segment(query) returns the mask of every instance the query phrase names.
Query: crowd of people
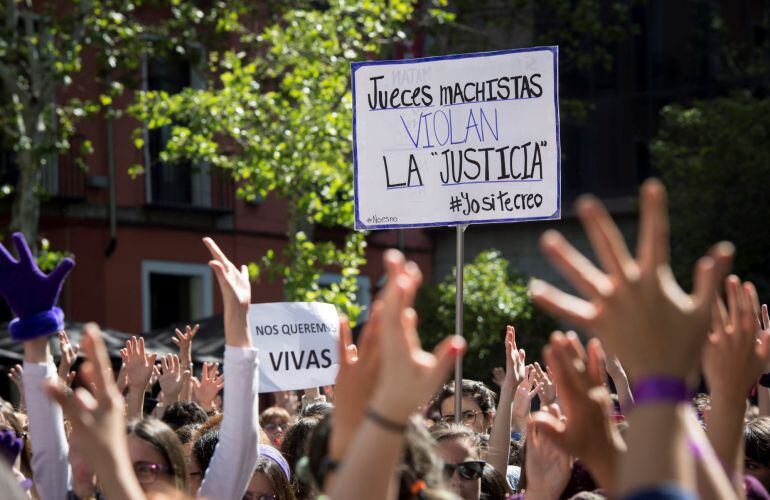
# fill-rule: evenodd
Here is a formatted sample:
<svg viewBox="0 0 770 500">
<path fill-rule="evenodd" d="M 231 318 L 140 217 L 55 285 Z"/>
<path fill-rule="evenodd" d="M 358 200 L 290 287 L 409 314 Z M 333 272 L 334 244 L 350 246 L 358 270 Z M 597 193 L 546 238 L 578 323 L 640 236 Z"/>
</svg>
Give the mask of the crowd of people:
<svg viewBox="0 0 770 500">
<path fill-rule="evenodd" d="M 516 336 L 546 334 L 520 331 L 509 325 L 503 342 L 506 366 L 493 369 L 497 393 L 480 381 L 447 382 L 458 356 L 473 356 L 462 337 L 449 336 L 430 353 L 421 348 L 413 301 L 423 278 L 418 266 L 393 249 L 383 255 L 388 280 L 373 304 L 355 345 L 346 318 L 340 321 L 339 370 L 334 386 L 276 395 L 273 406 L 259 410 L 258 348 L 246 321 L 252 292 L 246 267 L 233 264 L 210 238 L 204 238 L 222 297 L 225 343 L 223 366 L 205 363 L 196 375 L 191 352 L 197 328 L 176 332 L 177 353 L 160 357 L 146 349 L 143 338 L 131 338 L 121 351 L 122 366 L 116 375 L 97 325 L 87 324 L 79 347 L 63 333 L 63 315 L 56 305 L 63 282 L 75 263 L 66 258 L 49 276 L 40 272 L 22 235 L 13 235 L 16 258 L 0 244 L 0 291 L 17 318 L 9 326 L 10 336 L 24 346 L 24 362 L 8 374 L 24 396 L 18 405 L 0 404 L 0 484 L 1 497 L 11 499 L 176 499 L 195 498 L 247 500 L 354 499 L 601 499 L 770 498 L 770 373 L 770 318 L 753 285 L 728 274 L 735 249 L 727 242 L 718 243 L 694 265 L 692 294 L 681 290 L 670 268 L 666 193 L 661 183 L 652 179 L 642 186 L 638 243 L 635 257 L 602 204 L 591 196 L 581 198 L 575 207 L 600 266 L 576 250 L 561 234 L 551 229 L 541 236 L 542 251 L 577 292 L 577 296 L 535 279 L 530 284 L 531 297 L 539 306 L 583 334 L 553 332 L 542 354 L 519 349 Z M 57 333 L 62 355 L 55 365 L 48 340 Z M 146 408 L 147 395 L 158 383 L 157 404 Z M 77 373 L 71 370 L 79 356 L 84 359 Z"/>
</svg>

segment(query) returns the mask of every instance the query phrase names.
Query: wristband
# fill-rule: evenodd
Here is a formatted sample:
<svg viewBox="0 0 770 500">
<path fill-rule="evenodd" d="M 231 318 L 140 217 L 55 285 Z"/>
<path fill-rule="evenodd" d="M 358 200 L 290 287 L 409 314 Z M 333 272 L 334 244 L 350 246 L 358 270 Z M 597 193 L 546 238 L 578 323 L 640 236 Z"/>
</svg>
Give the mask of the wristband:
<svg viewBox="0 0 770 500">
<path fill-rule="evenodd" d="M 685 402 L 690 401 L 692 394 L 684 379 L 671 376 L 648 376 L 640 380 L 634 384 L 632 391 L 635 406 L 646 404 L 661 402 Z"/>
<path fill-rule="evenodd" d="M 389 419 L 381 415 L 371 408 L 366 410 L 365 416 L 382 428 L 387 431 L 400 434 L 405 432 L 407 428 L 407 424 L 403 424 Z"/>
<path fill-rule="evenodd" d="M 8 326 L 12 339 L 16 341 L 26 341 L 41 337 L 50 335 L 64 329 L 64 312 L 58 307 L 54 307 L 49 310 L 43 311 L 24 318 L 16 318 L 11 321 Z"/>
</svg>

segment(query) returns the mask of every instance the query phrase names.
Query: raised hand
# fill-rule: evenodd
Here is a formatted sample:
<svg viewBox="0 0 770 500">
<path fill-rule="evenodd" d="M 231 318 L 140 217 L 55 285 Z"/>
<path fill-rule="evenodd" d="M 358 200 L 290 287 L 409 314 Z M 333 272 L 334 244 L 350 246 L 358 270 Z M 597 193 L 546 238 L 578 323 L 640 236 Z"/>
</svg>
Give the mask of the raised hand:
<svg viewBox="0 0 770 500">
<path fill-rule="evenodd" d="M 128 356 L 128 348 L 120 348 L 120 354 L 122 362 L 116 380 L 117 387 L 121 394 L 124 394 L 128 386 L 128 377 L 126 368 L 127 364 Z"/>
<path fill-rule="evenodd" d="M 752 286 L 748 283 L 742 284 L 737 276 L 731 275 L 726 281 L 728 308 L 726 309 L 720 298 L 713 302 L 712 327 L 704 350 L 703 367 L 707 382 L 712 393 L 716 392 L 721 396 L 731 396 L 738 402 L 745 400 L 755 383 L 770 362 L 770 337 L 761 334 L 760 324 L 752 306 Z"/>
<path fill-rule="evenodd" d="M 78 449 L 93 467 L 100 481 L 106 498 L 145 498 L 133 471 L 127 445 L 122 397 L 113 379 L 108 354 L 98 327 L 94 324 L 88 324 L 85 328 L 83 339 L 83 351 L 87 359 L 79 369 L 85 385 L 92 388 L 92 394 L 82 387 L 72 391 L 67 390 L 60 384 L 49 383 L 46 387 L 48 394 L 59 403 L 72 426 L 72 431 L 78 438 Z"/>
<path fill-rule="evenodd" d="M 174 402 L 178 401 L 184 385 L 190 378 L 191 374 L 188 368 L 181 365 L 179 357 L 174 354 L 167 354 L 161 358 L 161 369 L 156 365 L 154 369 L 164 395 L 164 404 L 169 405 Z"/>
<path fill-rule="evenodd" d="M 505 377 L 503 381 L 504 387 L 507 383 L 508 390 L 516 387 L 526 378 L 525 365 L 525 350 L 517 348 L 516 339 L 516 332 L 514 326 L 508 325 L 506 328 L 505 347 L 506 353 L 506 362 Z"/>
<path fill-rule="evenodd" d="M 533 365 L 535 373 L 534 374 L 536 383 L 542 387 L 542 389 L 539 394 L 540 400 L 543 405 L 547 406 L 555 403 L 557 397 L 556 386 L 552 379 L 552 374 L 550 368 L 543 370 L 539 363 L 535 362 Z"/>
<path fill-rule="evenodd" d="M 710 310 L 719 283 L 730 265 L 734 249 L 730 243 L 719 243 L 704 257 L 699 260 L 694 271 L 694 293 L 688 296 L 678 285 L 669 264 L 668 220 L 665 189 L 659 181 L 651 180 L 644 183 L 641 194 L 641 217 L 637 258 L 632 258 L 621 233 L 599 200 L 587 195 L 577 203 L 577 212 L 605 272 L 600 270 L 581 254 L 558 231 L 547 231 L 541 239 L 541 247 L 546 255 L 572 285 L 584 296 L 585 300 L 568 294 L 542 281 L 534 280 L 530 286 L 535 302 L 556 316 L 583 328 L 602 340 L 621 359 L 633 381 L 645 375 L 672 376 L 683 379 L 696 369 L 710 323 Z"/>
<path fill-rule="evenodd" d="M 151 378 L 153 374 L 154 366 L 157 354 L 153 353 L 147 353 L 145 349 L 145 343 L 143 338 L 135 336 L 126 341 L 126 348 L 127 354 L 125 363 L 129 389 L 133 391 L 144 393 L 148 387 Z"/>
<path fill-rule="evenodd" d="M 526 475 L 526 491 L 525 498 L 532 500 L 548 500 L 560 497 L 570 478 L 573 459 L 567 451 L 555 443 L 549 435 L 541 433 L 531 421 L 528 431 L 525 471 Z M 559 421 L 561 417 L 558 405 L 554 405 L 536 413 L 538 415 L 544 414 L 554 420 Z"/>
<path fill-rule="evenodd" d="M 184 333 L 178 329 L 175 329 L 175 336 L 171 339 L 177 346 L 179 350 L 179 354 L 180 362 L 183 367 L 188 367 L 192 361 L 192 341 L 199 329 L 199 325 L 197 324 L 192 328 L 187 324 Z"/>
<path fill-rule="evenodd" d="M 501 387 L 505 378 L 505 369 L 501 367 L 496 367 L 492 369 L 493 381 L 497 386 Z"/>
<path fill-rule="evenodd" d="M 215 274 L 221 291 L 224 308 L 224 315 L 226 344 L 237 347 L 252 347 L 252 339 L 247 324 L 247 314 L 251 299 L 251 288 L 247 266 L 242 265 L 240 270 L 230 261 L 211 238 L 204 238 L 203 241 L 209 250 L 213 259 L 209 263 Z"/>
<path fill-rule="evenodd" d="M 63 329 L 64 317 L 62 310 L 55 306 L 65 279 L 75 263 L 71 258 L 64 258 L 48 276 L 41 272 L 22 233 L 13 233 L 12 238 L 17 251 L 18 260 L 14 259 L 4 246 L 0 243 L 0 295 L 5 299 L 16 318 L 9 323 L 9 330 L 14 340 L 23 341 L 49 335 Z"/>
<path fill-rule="evenodd" d="M 735 478 L 743 469 L 743 456 L 741 449 L 742 431 L 746 399 L 757 380 L 770 362 L 770 337 L 762 335 L 757 314 L 759 305 L 754 303 L 756 295 L 753 285 L 749 283 L 742 284 L 734 274 L 726 279 L 727 309 L 719 298 L 714 301 L 711 330 L 703 354 L 703 369 L 710 391 L 712 401 L 707 430 L 707 434 L 718 456 L 724 464 L 729 464 Z M 736 483 L 736 489 L 742 486 Z"/>
<path fill-rule="evenodd" d="M 58 335 L 61 357 L 58 368 L 58 374 L 61 379 L 66 381 L 69 375 L 71 367 L 75 364 L 79 350 L 79 346 L 71 343 L 67 334 L 63 329 Z"/>
<path fill-rule="evenodd" d="M 512 416 L 514 421 L 516 431 L 525 431 L 529 414 L 529 404 L 531 400 L 529 396 L 529 389 L 525 388 L 526 383 L 533 383 L 530 367 L 526 367 L 525 362 L 526 354 L 523 349 L 518 349 L 516 343 L 516 333 L 513 326 L 508 325 L 506 329 L 505 346 L 506 369 L 502 374 L 502 379 L 499 384 L 501 388 L 497 411 L 490 434 L 487 462 L 496 472 L 504 476 L 509 462 Z M 526 408 L 522 408 L 524 404 L 522 398 L 526 399 Z M 523 416 L 516 416 L 516 413 L 523 413 Z M 518 388 L 523 390 L 520 396 Z M 538 391 L 534 390 L 532 397 Z"/>
<path fill-rule="evenodd" d="M 20 409 L 25 406 L 25 397 L 23 379 L 23 367 L 19 364 L 15 364 L 9 371 L 8 377 L 14 384 L 16 386 L 20 396 Z"/>
<path fill-rule="evenodd" d="M 530 419 L 531 403 L 535 396 L 542 391 L 543 385 L 536 382 L 535 370 L 532 365 L 527 365 L 525 371 L 525 376 L 518 385 L 515 392 L 511 411 L 513 420 L 515 424 L 515 430 L 525 432 Z"/>
<path fill-rule="evenodd" d="M 582 460 L 600 485 L 609 492 L 614 492 L 619 459 L 626 447 L 612 420 L 612 402 L 602 374 L 601 361 L 603 354 L 600 342 L 596 338 L 589 341 L 587 354 L 573 331 L 565 335 L 555 331 L 544 351 L 544 356 L 559 390 L 559 403 L 566 419 L 559 419 L 541 412 L 533 416 L 535 428 L 568 453 Z"/>
<path fill-rule="evenodd" d="M 200 379 L 194 377 L 192 381 L 193 385 L 193 396 L 195 401 L 203 407 L 207 412 L 215 409 L 214 401 L 217 395 L 224 386 L 224 375 L 218 373 L 218 363 L 204 363 L 203 365 Z"/>
<path fill-rule="evenodd" d="M 208 263 L 214 271 L 222 292 L 223 300 L 226 304 L 248 308 L 251 300 L 251 287 L 248 275 L 248 270 L 246 265 L 242 265 L 240 270 L 230 261 L 211 238 L 204 238 L 203 240 L 214 259 Z"/>
<path fill-rule="evenodd" d="M 407 419 L 438 390 L 451 371 L 456 357 L 466 349 L 463 338 L 449 337 L 439 344 L 432 354 L 422 350 L 416 329 L 417 315 L 411 307 L 416 289 L 413 284 L 422 278 L 415 263 L 406 263 L 402 254 L 395 250 L 388 250 L 383 257 L 389 277 L 381 295 L 382 314 L 377 335 L 379 341 L 374 344 L 379 356 L 378 380 L 362 424 L 357 431 L 336 473 L 336 480 L 324 486 L 330 497 L 340 500 L 358 498 L 386 498 L 402 451 Z M 341 393 L 337 400 L 341 402 L 344 397 Z"/>
<path fill-rule="evenodd" d="M 340 320 L 339 352 L 338 357 L 340 366 L 335 382 L 335 395 L 337 399 L 334 414 L 334 425 L 331 433 L 329 454 L 332 459 L 338 460 L 343 457 L 364 417 L 366 407 L 379 379 L 379 341 L 380 326 L 383 304 L 381 300 L 376 300 L 372 305 L 370 314 L 360 336 L 360 352 L 352 342 L 352 337 L 347 318 L 343 316 Z"/>
<path fill-rule="evenodd" d="M 438 345 L 432 354 L 422 350 L 417 332 L 417 314 L 411 307 L 414 297 L 415 274 L 419 274 L 419 269 L 412 263 L 406 265 L 402 253 L 390 249 L 384 257 L 389 271 L 389 279 L 382 296 L 383 304 L 380 339 L 381 355 L 380 376 L 371 407 L 377 413 L 397 422 L 403 422 L 440 387 L 452 369 L 455 358 L 465 350 L 465 341 L 458 337 L 448 337 Z"/>
</svg>

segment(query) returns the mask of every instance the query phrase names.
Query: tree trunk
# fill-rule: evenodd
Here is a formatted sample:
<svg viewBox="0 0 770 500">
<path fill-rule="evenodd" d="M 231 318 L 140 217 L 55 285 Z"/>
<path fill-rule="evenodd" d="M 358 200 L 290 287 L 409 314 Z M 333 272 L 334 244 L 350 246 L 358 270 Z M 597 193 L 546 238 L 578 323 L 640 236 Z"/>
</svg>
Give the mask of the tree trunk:
<svg viewBox="0 0 770 500">
<path fill-rule="evenodd" d="M 19 178 L 15 188 L 14 199 L 12 206 L 10 229 L 13 232 L 19 231 L 23 233 L 30 247 L 34 249 L 36 247 L 40 212 L 40 199 L 38 193 L 40 182 L 40 166 L 37 156 L 28 151 L 20 153 L 17 157 L 17 162 L 19 170 Z"/>
</svg>

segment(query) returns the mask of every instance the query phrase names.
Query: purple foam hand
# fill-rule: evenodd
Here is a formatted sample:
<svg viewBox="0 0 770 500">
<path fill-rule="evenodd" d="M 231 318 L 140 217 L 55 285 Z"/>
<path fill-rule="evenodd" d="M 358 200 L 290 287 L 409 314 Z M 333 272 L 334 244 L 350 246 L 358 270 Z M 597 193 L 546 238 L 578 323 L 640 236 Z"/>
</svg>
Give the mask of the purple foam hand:
<svg viewBox="0 0 770 500">
<path fill-rule="evenodd" d="M 0 433 L 0 455 L 5 458 L 8 464 L 12 466 L 21 452 L 23 447 L 23 443 L 22 439 L 17 437 L 16 433 L 12 430 L 2 430 Z"/>
<path fill-rule="evenodd" d="M 39 269 L 30 249 L 21 233 L 14 233 L 12 237 L 18 256 L 17 262 L 1 243 L 0 246 L 0 292 L 17 318 L 8 325 L 13 340 L 27 340 L 51 334 L 63 329 L 63 312 L 55 306 L 65 279 L 74 265 L 74 260 L 66 258 L 47 276 Z"/>
</svg>

